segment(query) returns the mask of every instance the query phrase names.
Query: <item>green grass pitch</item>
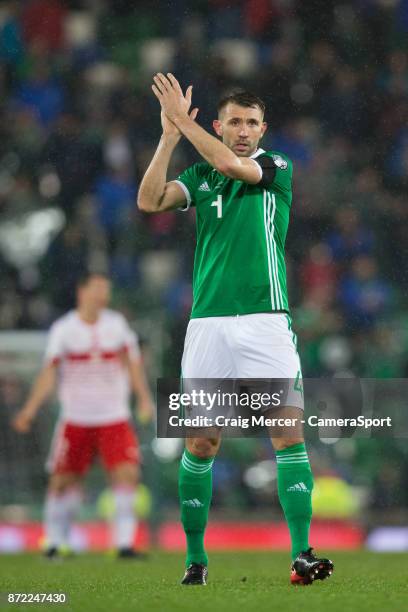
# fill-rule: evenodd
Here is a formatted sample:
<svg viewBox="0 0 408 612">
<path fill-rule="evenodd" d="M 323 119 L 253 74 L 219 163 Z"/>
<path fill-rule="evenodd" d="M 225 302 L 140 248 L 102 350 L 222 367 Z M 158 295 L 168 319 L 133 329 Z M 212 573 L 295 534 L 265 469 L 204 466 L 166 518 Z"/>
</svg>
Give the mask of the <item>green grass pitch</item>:
<svg viewBox="0 0 408 612">
<path fill-rule="evenodd" d="M 101 611 L 123 611 L 132 610 L 165 612 L 178 611 L 218 612 L 240 611 L 244 612 L 283 611 L 338 611 L 344 612 L 408 610 L 408 554 L 376 554 L 364 552 L 334 552 L 329 555 L 335 563 L 335 572 L 331 578 L 308 587 L 294 587 L 289 584 L 288 555 L 284 553 L 212 553 L 210 559 L 208 587 L 182 587 L 179 583 L 183 569 L 183 556 L 178 554 L 153 553 L 147 561 L 116 560 L 104 555 L 84 555 L 58 562 L 46 561 L 38 555 L 0 555 L 0 590 L 2 594 L 0 610 L 22 610 L 50 608 L 76 612 Z M 65 604 L 35 604 L 15 605 L 7 604 L 3 595 L 8 592 L 65 592 L 69 601 Z"/>
</svg>

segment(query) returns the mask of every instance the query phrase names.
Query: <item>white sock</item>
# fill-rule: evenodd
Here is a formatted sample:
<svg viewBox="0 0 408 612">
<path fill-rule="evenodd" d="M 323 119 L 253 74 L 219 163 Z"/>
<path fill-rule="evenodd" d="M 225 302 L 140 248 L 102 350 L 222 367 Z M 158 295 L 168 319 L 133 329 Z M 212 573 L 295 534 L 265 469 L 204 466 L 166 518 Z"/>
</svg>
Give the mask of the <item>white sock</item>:
<svg viewBox="0 0 408 612">
<path fill-rule="evenodd" d="M 71 487 L 60 494 L 52 492 L 48 492 L 46 497 L 44 513 L 44 526 L 46 541 L 48 547 L 59 547 L 68 543 L 71 526 L 82 500 L 81 490 L 77 487 Z"/>
<path fill-rule="evenodd" d="M 135 488 L 130 486 L 118 486 L 113 488 L 113 492 L 115 507 L 112 524 L 114 546 L 119 549 L 122 548 L 132 548 L 138 523 L 134 510 Z"/>
</svg>

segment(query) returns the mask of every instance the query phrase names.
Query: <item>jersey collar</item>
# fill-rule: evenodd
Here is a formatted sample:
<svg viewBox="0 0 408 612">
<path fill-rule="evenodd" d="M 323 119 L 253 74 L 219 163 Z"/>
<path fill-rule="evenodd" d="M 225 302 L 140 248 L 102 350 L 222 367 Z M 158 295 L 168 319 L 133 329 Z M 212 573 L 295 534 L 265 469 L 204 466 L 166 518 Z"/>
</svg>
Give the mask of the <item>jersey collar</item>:
<svg viewBox="0 0 408 612">
<path fill-rule="evenodd" d="M 266 152 L 265 151 L 265 150 L 261 148 L 259 148 L 249 157 L 252 159 L 254 159 L 260 155 Z"/>
</svg>

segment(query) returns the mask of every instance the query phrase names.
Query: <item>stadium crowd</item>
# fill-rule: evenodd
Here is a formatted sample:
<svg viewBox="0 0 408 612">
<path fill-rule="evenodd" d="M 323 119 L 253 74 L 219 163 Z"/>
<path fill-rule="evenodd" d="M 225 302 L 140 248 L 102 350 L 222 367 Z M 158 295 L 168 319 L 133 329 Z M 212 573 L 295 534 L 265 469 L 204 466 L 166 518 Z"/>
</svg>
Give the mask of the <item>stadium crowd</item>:
<svg viewBox="0 0 408 612">
<path fill-rule="evenodd" d="M 44 329 L 73 304 L 75 283 L 84 268 L 109 271 L 115 284 L 115 305 L 124 308 L 130 317 L 164 317 L 171 340 L 163 374 L 177 375 L 185 330 L 191 305 L 191 280 L 195 228 L 194 211 L 147 216 L 136 209 L 135 200 L 139 182 L 160 136 L 159 108 L 150 88 L 151 75 L 159 68 L 171 69 L 185 86 L 192 83 L 200 121 L 209 130 L 219 96 L 233 89 L 247 88 L 266 100 L 269 129 L 262 147 L 285 152 L 295 163 L 295 192 L 287 245 L 289 292 L 305 377 L 349 370 L 366 377 L 403 377 L 408 375 L 407 255 L 408 215 L 406 209 L 408 181 L 408 0 L 310 0 L 171 0 L 100 1 L 25 0 L 0 2 L 0 329 Z M 398 468 L 395 480 L 371 469 L 366 479 L 362 469 L 353 481 L 376 483 L 372 490 L 383 492 L 371 504 L 404 505 L 407 453 L 397 445 L 389 456 Z M 218 491 L 247 491 L 236 455 L 230 462 L 227 454 L 217 473 Z M 183 142 L 177 150 L 172 177 L 196 160 L 190 147 Z M 363 454 L 354 449 L 353 464 L 361 466 L 361 456 L 375 458 L 377 450 L 366 448 Z M 343 465 L 337 455 L 336 465 L 345 479 L 350 478 L 346 450 Z M 223 475 L 235 474 L 238 487 L 223 488 Z M 248 454 L 263 460 L 263 449 Z M 173 464 L 165 483 L 172 486 Z"/>
<path fill-rule="evenodd" d="M 105 268 L 113 275 L 118 302 L 126 303 L 131 312 L 165 311 L 174 346 L 180 348 L 191 303 L 191 274 L 194 243 L 194 213 L 147 216 L 135 210 L 135 196 L 145 165 L 160 134 L 159 110 L 149 88 L 151 58 L 158 51 L 183 84 L 194 83 L 194 98 L 200 109 L 199 121 L 209 128 L 218 97 L 230 89 L 249 88 L 266 100 L 269 131 L 262 146 L 286 152 L 295 163 L 295 193 L 287 251 L 290 291 L 306 376 L 349 367 L 366 376 L 402 376 L 407 373 L 408 333 L 406 302 L 407 217 L 405 199 L 408 182 L 408 1 L 371 0 L 351 2 L 276 0 L 232 0 L 152 2 L 66 2 L 55 0 L 0 3 L 1 104 L 0 179 L 0 247 L 1 269 L 0 327 L 5 328 L 43 328 L 72 304 L 74 283 L 84 267 Z M 173 175 L 191 163 L 191 151 L 184 143 L 179 149 Z M 167 367 L 174 373 L 176 367 L 173 358 Z"/>
</svg>

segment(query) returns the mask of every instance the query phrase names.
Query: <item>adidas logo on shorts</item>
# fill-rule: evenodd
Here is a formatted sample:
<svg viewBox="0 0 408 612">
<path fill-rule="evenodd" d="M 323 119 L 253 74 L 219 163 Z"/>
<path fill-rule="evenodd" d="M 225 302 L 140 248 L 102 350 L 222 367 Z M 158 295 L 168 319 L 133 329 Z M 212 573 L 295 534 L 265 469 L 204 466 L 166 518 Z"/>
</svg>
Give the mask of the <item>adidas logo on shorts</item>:
<svg viewBox="0 0 408 612">
<path fill-rule="evenodd" d="M 195 498 L 196 499 L 184 500 L 182 501 L 182 505 L 185 505 L 189 507 L 196 508 L 200 508 L 204 506 L 199 500 Z"/>
<path fill-rule="evenodd" d="M 207 181 L 205 181 L 199 186 L 198 190 L 201 191 L 210 191 L 209 185 L 208 185 Z"/>
<path fill-rule="evenodd" d="M 297 491 L 302 492 L 310 492 L 309 490 L 303 482 L 299 482 L 289 487 L 286 491 L 289 492 Z"/>
</svg>

